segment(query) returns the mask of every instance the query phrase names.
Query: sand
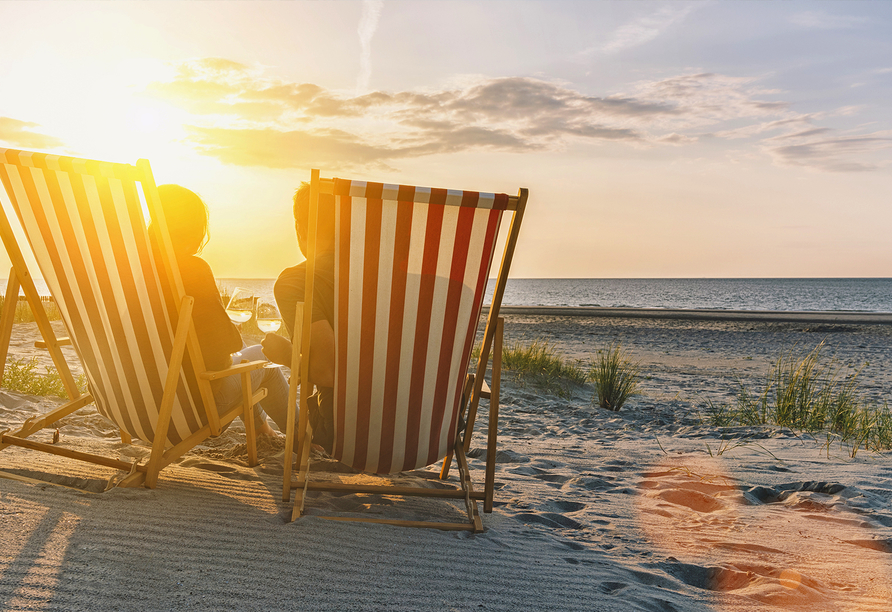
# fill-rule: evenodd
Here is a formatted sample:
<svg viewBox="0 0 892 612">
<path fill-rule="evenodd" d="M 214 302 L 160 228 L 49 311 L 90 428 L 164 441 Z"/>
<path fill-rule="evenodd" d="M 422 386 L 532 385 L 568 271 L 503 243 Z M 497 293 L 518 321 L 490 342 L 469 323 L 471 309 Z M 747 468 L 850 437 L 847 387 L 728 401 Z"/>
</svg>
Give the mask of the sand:
<svg viewBox="0 0 892 612">
<path fill-rule="evenodd" d="M 741 427 L 720 430 L 703 423 L 698 413 L 704 403 L 732 400 L 738 381 L 756 385 L 780 350 L 825 342 L 825 351 L 853 370 L 869 361 L 862 372 L 863 388 L 874 400 L 887 400 L 892 356 L 892 326 L 878 324 L 589 317 L 523 312 L 506 317 L 507 342 L 547 339 L 564 355 L 584 360 L 617 339 L 642 363 L 643 392 L 616 414 L 591 405 L 592 387 L 579 387 L 563 398 L 507 377 L 503 387 L 495 511 L 483 517 L 485 532 L 479 535 L 322 520 L 317 515 L 333 512 L 414 519 L 459 517 L 462 508 L 448 501 L 312 495 L 306 517 L 287 524 L 290 507 L 280 502 L 281 445 L 264 445 L 258 468 L 244 465 L 244 434 L 238 425 L 163 472 L 156 490 L 108 488 L 117 478 L 113 471 L 12 448 L 0 452 L 0 471 L 66 485 L 0 479 L 0 610 L 648 610 L 877 610 L 892 609 L 892 465 L 889 454 L 859 452 L 853 460 L 847 447 L 776 428 Z M 61 429 L 61 444 L 126 456 L 145 455 L 145 446 L 124 446 L 91 407 L 69 418 Z M 11 427 L 55 401 L 4 392 L 0 395 L 0 427 Z M 476 482 L 483 483 L 482 452 L 472 450 L 471 469 Z M 431 484 L 436 467 L 400 478 Z M 20 355 L 29 356 L 26 326 L 17 327 Z M 317 457 L 316 468 L 340 475 L 338 465 Z M 479 449 L 484 437 L 477 434 L 471 447 Z M 34 437 L 49 440 L 49 430 Z"/>
</svg>

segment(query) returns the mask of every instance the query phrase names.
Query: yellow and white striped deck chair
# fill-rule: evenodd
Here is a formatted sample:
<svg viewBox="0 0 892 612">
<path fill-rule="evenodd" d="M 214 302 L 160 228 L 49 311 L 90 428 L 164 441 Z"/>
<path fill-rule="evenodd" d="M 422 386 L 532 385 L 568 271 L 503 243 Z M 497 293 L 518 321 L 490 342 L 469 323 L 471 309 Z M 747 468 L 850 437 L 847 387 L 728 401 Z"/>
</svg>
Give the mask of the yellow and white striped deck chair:
<svg viewBox="0 0 892 612">
<path fill-rule="evenodd" d="M 55 339 L 5 210 L 0 210 L 0 234 L 13 265 L 0 324 L 0 369 L 5 363 L 15 304 L 20 285 L 34 312 L 42 335 L 66 386 L 71 401 L 39 419 L 29 420 L 15 433 L 2 433 L 0 449 L 13 444 L 133 472 L 124 482 L 154 487 L 161 469 L 206 438 L 217 435 L 237 416 L 244 415 L 250 464 L 257 463 L 252 406 L 266 395 L 265 388 L 251 393 L 249 372 L 265 362 L 242 363 L 221 372 L 206 372 L 192 321 L 193 298 L 185 295 L 151 170 L 147 159 L 132 166 L 0 148 L 0 177 L 45 281 L 57 305 L 88 380 L 89 394 L 79 394 L 59 348 L 70 339 Z M 94 401 L 99 412 L 118 426 L 125 441 L 132 436 L 153 444 L 149 461 L 138 465 L 27 439 L 32 434 Z M 244 403 L 226 414 L 218 414 L 209 381 L 226 375 L 243 375 Z M 146 208 L 158 234 L 150 238 L 144 213 Z M 158 245 L 161 265 L 153 255 L 152 240 Z"/>
<path fill-rule="evenodd" d="M 517 196 L 319 178 L 319 171 L 312 171 L 309 250 L 314 253 L 319 193 L 333 194 L 335 210 L 335 364 L 333 457 L 358 470 L 382 474 L 413 470 L 445 458 L 441 476 L 446 479 L 453 454 L 459 466 L 461 489 L 368 486 L 312 481 L 308 472 L 308 439 L 301 437 L 301 463 L 293 517 L 301 514 L 306 490 L 326 490 L 464 498 L 469 523 L 377 521 L 398 524 L 481 531 L 482 526 L 475 501 L 483 498 L 485 512 L 492 509 L 501 340 L 499 310 L 528 194 L 523 188 Z M 490 407 L 486 480 L 483 491 L 472 490 L 466 457 L 479 399 L 484 391 L 484 376 L 498 326 Z M 467 373 L 501 222 L 505 216 L 512 216 L 475 374 Z M 304 329 L 300 354 L 309 355 L 314 269 L 312 255 L 308 260 L 303 320 L 294 330 Z M 307 410 L 301 409 L 298 437 L 308 430 Z M 290 499 L 290 474 L 287 466 L 282 498 Z M 308 380 L 307 360 L 302 360 L 301 380 Z M 301 407 L 305 406 L 309 389 L 301 388 Z"/>
</svg>

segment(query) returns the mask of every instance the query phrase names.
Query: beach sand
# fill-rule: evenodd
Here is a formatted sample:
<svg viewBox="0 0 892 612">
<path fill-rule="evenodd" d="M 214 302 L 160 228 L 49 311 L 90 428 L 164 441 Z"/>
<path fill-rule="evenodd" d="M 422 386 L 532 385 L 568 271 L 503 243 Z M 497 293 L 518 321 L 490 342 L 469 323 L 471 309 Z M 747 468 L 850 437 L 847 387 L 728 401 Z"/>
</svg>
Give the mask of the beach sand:
<svg viewBox="0 0 892 612">
<path fill-rule="evenodd" d="M 562 398 L 506 375 L 502 393 L 495 512 L 483 515 L 484 534 L 471 534 L 323 520 L 317 516 L 331 512 L 410 519 L 458 518 L 462 508 L 452 502 L 311 494 L 305 517 L 288 524 L 290 506 L 280 502 L 281 444 L 261 447 L 262 463 L 254 469 L 244 465 L 244 433 L 239 423 L 162 473 L 157 490 L 105 488 L 117 478 L 114 471 L 13 448 L 0 451 L 0 471 L 65 485 L 0 479 L 0 610 L 643 610 L 647 611 L 842 610 L 887 611 L 892 608 L 892 456 L 861 451 L 853 460 L 845 446 L 778 428 L 737 427 L 720 430 L 702 422 L 704 402 L 731 402 L 739 382 L 756 386 L 780 351 L 825 343 L 825 351 L 850 372 L 869 362 L 860 375 L 863 390 L 875 401 L 886 401 L 892 372 L 892 326 L 760 321 L 713 321 L 587 317 L 520 313 L 506 317 L 506 343 L 545 339 L 564 355 L 585 361 L 616 340 L 641 362 L 642 392 L 616 414 L 591 405 L 592 387 L 578 387 Z M 91 407 L 65 420 L 60 444 L 124 457 L 145 456 L 145 445 L 125 446 Z M 1 392 L 0 428 L 11 427 L 54 404 L 53 400 Z M 471 476 L 482 487 L 485 415 L 472 442 Z M 31 357 L 35 330 L 16 325 L 14 357 Z M 400 477 L 434 485 L 435 467 Z M 334 462 L 316 459 L 315 468 L 348 478 Z M 53 432 L 43 431 L 34 438 L 48 442 Z"/>
</svg>

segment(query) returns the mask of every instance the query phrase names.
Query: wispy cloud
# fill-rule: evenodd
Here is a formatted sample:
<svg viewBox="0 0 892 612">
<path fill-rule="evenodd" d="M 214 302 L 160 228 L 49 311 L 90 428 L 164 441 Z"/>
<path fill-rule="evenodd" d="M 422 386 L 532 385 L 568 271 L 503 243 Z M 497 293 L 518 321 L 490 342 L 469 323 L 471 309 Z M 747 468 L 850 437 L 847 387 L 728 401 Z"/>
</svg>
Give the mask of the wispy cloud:
<svg viewBox="0 0 892 612">
<path fill-rule="evenodd" d="M 715 133 L 714 135 L 721 138 L 731 139 L 750 138 L 756 135 L 768 132 L 778 132 L 789 133 L 793 131 L 808 129 L 816 115 L 808 114 L 801 114 L 786 118 L 758 123 L 749 125 Z"/>
<path fill-rule="evenodd" d="M 794 24 L 803 28 L 827 30 L 834 29 L 849 29 L 862 26 L 868 22 L 867 18 L 853 15 L 847 15 L 831 14 L 824 11 L 806 11 L 794 15 L 790 17 L 790 21 Z"/>
<path fill-rule="evenodd" d="M 827 117 L 793 112 L 777 92 L 760 87 L 757 79 L 706 73 L 694 73 L 631 84 L 628 93 L 604 96 L 588 95 L 562 84 L 528 77 L 465 78 L 461 85 L 398 92 L 372 91 L 359 94 L 333 91 L 312 83 L 291 83 L 229 60 L 209 59 L 180 63 L 175 79 L 151 84 L 146 92 L 190 110 L 195 116 L 189 138 L 204 153 L 233 164 L 284 168 L 323 164 L 333 169 L 388 165 L 405 158 L 478 150 L 511 152 L 558 151 L 574 142 L 605 146 L 614 142 L 637 147 L 689 146 L 706 137 L 725 139 L 752 139 L 778 163 L 808 166 L 821 170 L 858 169 L 875 162 L 860 160 L 867 148 L 882 149 L 881 142 L 833 144 L 829 140 L 855 138 L 852 134 L 840 136 L 816 122 Z M 836 153 L 819 155 L 816 151 L 835 148 Z"/>
<path fill-rule="evenodd" d="M 691 73 L 659 80 L 640 82 L 635 89 L 635 99 L 673 105 L 683 117 L 680 127 L 692 127 L 698 125 L 714 125 L 734 119 L 746 119 L 784 116 L 788 114 L 789 106 L 787 102 L 765 99 L 765 96 L 775 95 L 780 92 L 759 87 L 755 78 L 735 77 L 713 73 Z"/>
<path fill-rule="evenodd" d="M 591 46 L 583 51 L 580 55 L 591 55 L 597 53 L 613 54 L 645 44 L 657 38 L 672 26 L 681 21 L 697 6 L 692 3 L 666 3 L 653 13 L 639 17 L 615 30 L 606 42 Z"/>
<path fill-rule="evenodd" d="M 780 165 L 801 166 L 832 172 L 854 172 L 875 170 L 889 165 L 887 151 L 892 150 L 892 131 L 883 131 L 851 136 L 833 135 L 833 131 L 828 129 L 814 129 L 770 139 L 765 144 L 765 149 Z"/>
<path fill-rule="evenodd" d="M 5 142 L 14 147 L 21 147 L 31 149 L 54 149 L 63 146 L 62 141 L 55 137 L 36 132 L 33 128 L 38 128 L 40 124 L 15 119 L 7 117 L 0 117 L 0 141 Z"/>
<path fill-rule="evenodd" d="M 360 61 L 360 71 L 357 81 L 356 89 L 358 94 L 364 93 L 368 88 L 372 72 L 371 63 L 371 41 L 377 28 L 383 7 L 383 0 L 363 0 L 362 15 L 358 29 L 361 50 Z"/>
</svg>

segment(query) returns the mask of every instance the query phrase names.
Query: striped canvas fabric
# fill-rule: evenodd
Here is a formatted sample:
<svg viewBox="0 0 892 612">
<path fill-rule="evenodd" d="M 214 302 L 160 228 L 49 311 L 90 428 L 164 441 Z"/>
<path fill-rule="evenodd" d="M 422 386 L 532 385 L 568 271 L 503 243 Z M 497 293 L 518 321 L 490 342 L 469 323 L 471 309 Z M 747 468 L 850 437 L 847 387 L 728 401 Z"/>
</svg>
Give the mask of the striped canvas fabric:
<svg viewBox="0 0 892 612">
<path fill-rule="evenodd" d="M 136 167 L 4 149 L 0 149 L 0 176 L 28 240 L 42 274 L 60 310 L 75 349 L 80 358 L 99 412 L 131 435 L 152 443 L 173 341 L 173 333 L 179 304 L 158 271 L 152 254 L 140 194 L 140 178 Z M 196 402 L 201 402 L 196 376 L 187 353 L 182 371 L 167 440 L 174 445 L 206 424 L 206 415 Z"/>
<path fill-rule="evenodd" d="M 430 465 L 446 455 L 454 445 L 461 390 L 466 374 L 502 214 L 509 196 L 337 180 L 334 187 L 337 240 L 336 252 L 335 329 L 336 357 L 334 458 L 366 472 L 391 473 Z"/>
</svg>

